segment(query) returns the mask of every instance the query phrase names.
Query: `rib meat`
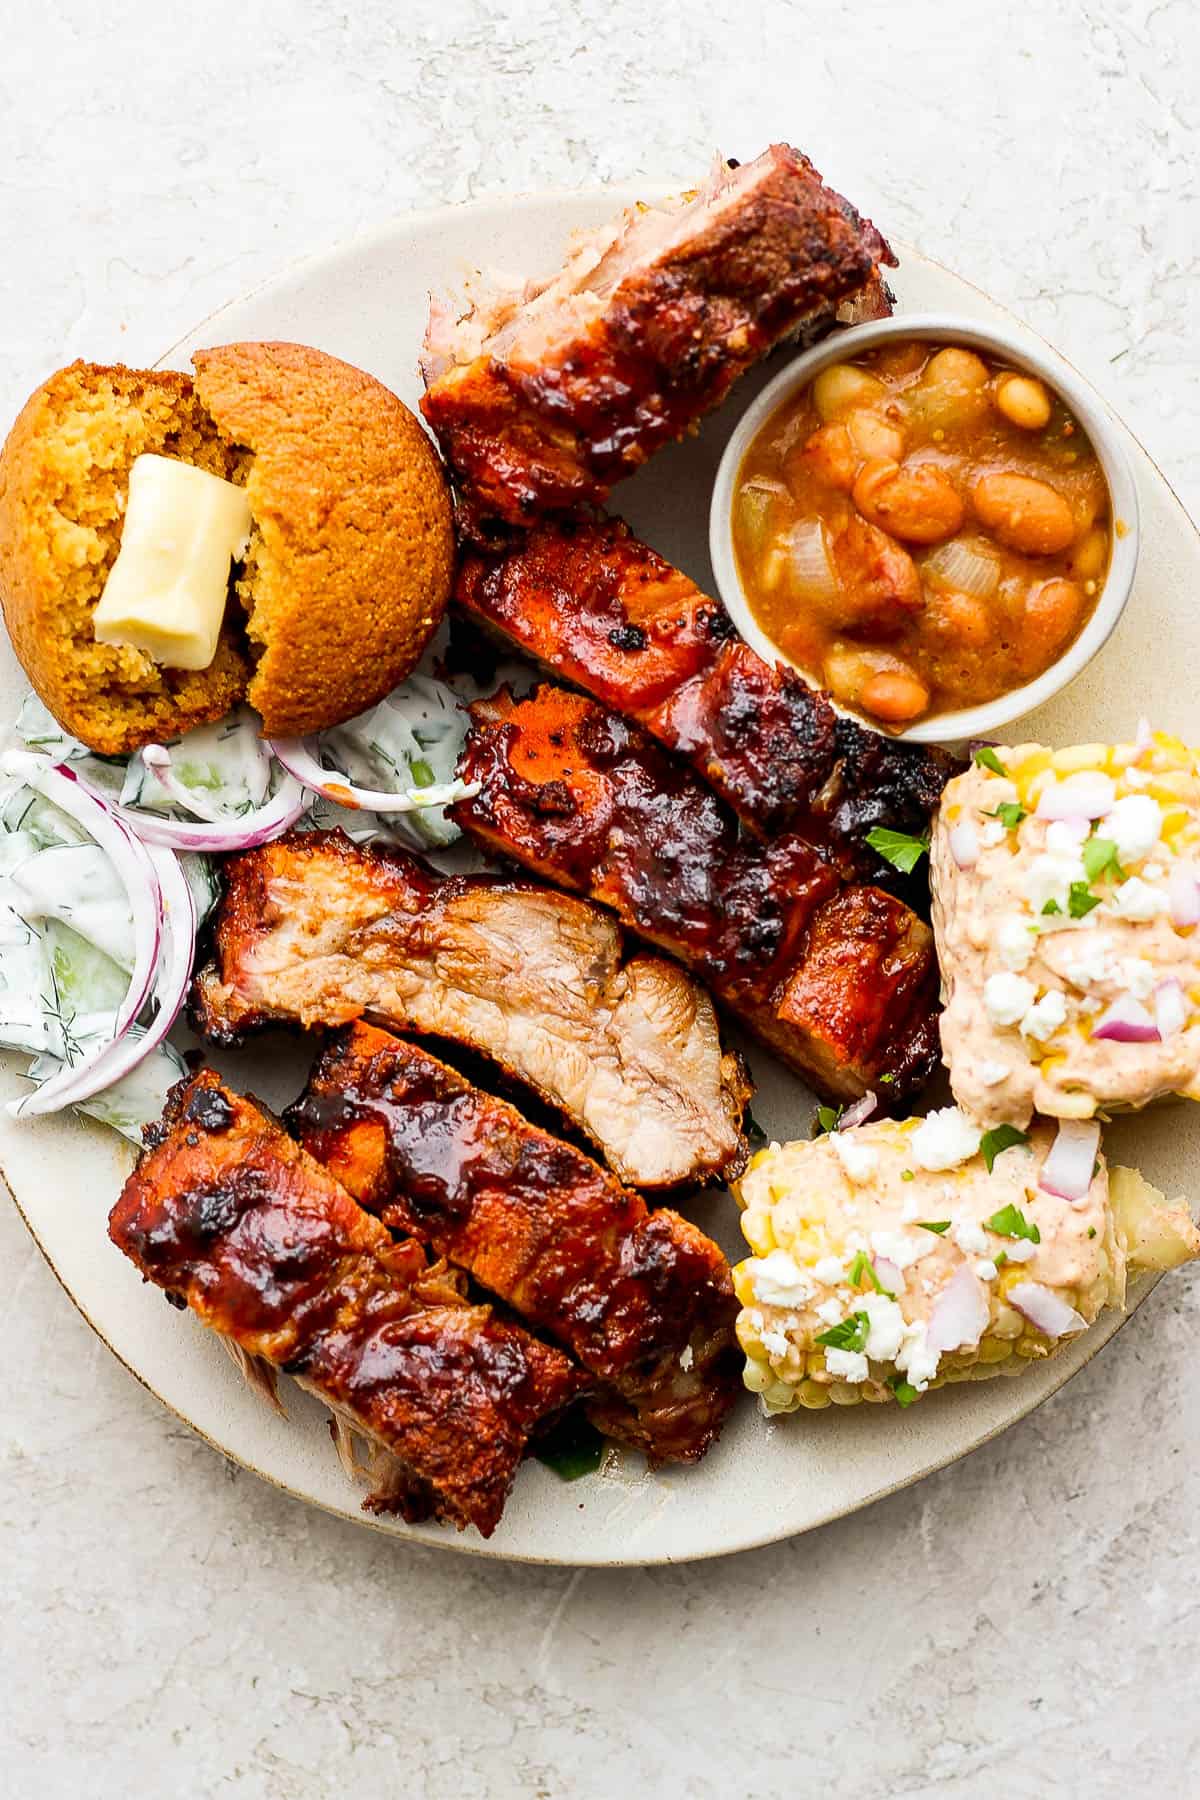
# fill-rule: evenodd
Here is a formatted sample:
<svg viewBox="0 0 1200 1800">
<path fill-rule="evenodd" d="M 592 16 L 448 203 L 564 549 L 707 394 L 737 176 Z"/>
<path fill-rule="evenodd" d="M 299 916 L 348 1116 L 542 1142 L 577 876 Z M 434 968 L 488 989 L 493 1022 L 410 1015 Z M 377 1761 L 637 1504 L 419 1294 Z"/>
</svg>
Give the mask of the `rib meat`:
<svg viewBox="0 0 1200 1800">
<path fill-rule="evenodd" d="M 586 1382 L 564 1354 L 463 1298 L 458 1284 L 414 1241 L 395 1243 L 383 1225 L 367 1213 L 265 1113 L 205 1070 L 175 1087 L 149 1150 L 128 1180 L 109 1218 L 109 1235 L 145 1276 L 247 1355 L 284 1369 L 330 1405 L 339 1419 L 383 1450 L 391 1465 L 386 1485 L 363 1502 L 368 1511 L 398 1510 L 410 1521 L 431 1517 L 492 1534 L 530 1436 L 580 1394 Z"/>
<path fill-rule="evenodd" d="M 666 756 L 635 724 L 574 692 L 544 684 L 520 702 L 506 689 L 471 708 L 473 724 L 459 767 L 464 778 L 481 783 L 481 792 L 453 808 L 457 820 L 486 846 L 606 904 L 643 937 L 670 950 L 699 974 L 736 1017 L 830 1098 L 851 1098 L 886 1078 L 895 1098 L 926 1080 L 937 1058 L 936 969 L 930 931 L 902 902 L 874 887 L 843 884 L 813 846 L 793 833 L 764 843 L 739 835 L 735 819 L 686 766 Z"/>
<path fill-rule="evenodd" d="M 737 377 L 790 333 L 816 339 L 839 321 L 887 314 L 891 302 L 877 265 L 896 260 L 876 230 L 825 185 L 808 159 L 787 145 L 775 145 L 740 168 L 720 165 L 699 193 L 671 205 L 634 208 L 599 231 L 576 239 L 564 267 L 549 279 L 432 305 L 422 364 L 427 387 L 421 406 L 456 475 L 467 518 L 478 528 L 491 519 L 523 526 L 541 512 L 603 501 L 611 486 L 721 402 Z"/>
<path fill-rule="evenodd" d="M 216 962 L 200 973 L 192 990 L 196 1029 L 216 1043 L 235 1043 L 246 1030 L 278 1020 L 308 1027 L 341 1025 L 359 1018 L 464 1044 L 483 1053 L 541 1095 L 587 1135 L 622 1179 L 652 1189 L 731 1175 L 745 1164 L 740 1122 L 748 1090 L 739 1059 L 723 1053 L 713 1004 L 698 985 L 670 962 L 643 955 L 623 959 L 621 932 L 605 912 L 526 881 L 488 876 L 446 877 L 402 850 L 357 846 L 339 832 L 294 833 L 225 861 L 226 888 L 214 932 Z"/>
<path fill-rule="evenodd" d="M 533 1328 L 561 1342 L 603 1386 L 589 1408 L 601 1430 L 647 1452 L 652 1461 L 695 1462 L 711 1444 L 742 1383 L 732 1328 L 736 1307 L 728 1264 L 719 1247 L 674 1211 L 654 1211 L 582 1153 L 528 1124 L 514 1108 L 478 1089 L 426 1052 L 367 1025 L 356 1024 L 322 1051 L 304 1094 L 285 1116 L 290 1129 L 357 1199 L 394 1229 L 420 1239 L 514 1309 Z"/>
<path fill-rule="evenodd" d="M 454 600 L 473 620 L 608 706 L 636 718 L 659 742 L 687 759 L 756 833 L 767 835 L 790 829 L 827 848 L 846 877 L 868 880 L 919 899 L 925 878 L 904 878 L 866 843 L 866 833 L 879 824 L 914 835 L 925 832 L 946 781 L 959 765 L 947 753 L 886 738 L 836 714 L 825 696 L 782 665 L 770 666 L 740 638 L 720 602 L 705 596 L 688 578 L 635 537 L 621 520 L 543 521 L 521 543 L 498 555 L 468 554 L 459 565 Z"/>
</svg>

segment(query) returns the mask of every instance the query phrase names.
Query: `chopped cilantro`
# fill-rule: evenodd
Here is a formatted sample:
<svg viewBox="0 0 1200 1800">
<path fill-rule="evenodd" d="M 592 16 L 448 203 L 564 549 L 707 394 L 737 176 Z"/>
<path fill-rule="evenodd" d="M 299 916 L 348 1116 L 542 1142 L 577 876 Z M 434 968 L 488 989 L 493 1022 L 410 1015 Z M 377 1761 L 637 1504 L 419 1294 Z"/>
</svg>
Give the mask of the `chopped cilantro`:
<svg viewBox="0 0 1200 1800">
<path fill-rule="evenodd" d="M 1118 859 L 1118 846 L 1113 840 L 1098 836 L 1090 839 L 1083 845 L 1081 854 L 1084 867 L 1089 881 L 1093 881 L 1110 868 L 1118 881 L 1125 876 Z"/>
<path fill-rule="evenodd" d="M 1086 882 L 1078 881 L 1071 884 L 1069 892 L 1068 908 L 1071 918 L 1083 918 L 1102 902 L 1099 897 L 1091 894 Z"/>
<path fill-rule="evenodd" d="M 1088 1228 L 1088 1234 L 1089 1239 L 1094 1239 L 1097 1235 L 1095 1226 Z"/>
<path fill-rule="evenodd" d="M 813 1136 L 836 1131 L 844 1107 L 834 1108 L 827 1105 L 821 1105 L 817 1107 L 816 1124 Z"/>
<path fill-rule="evenodd" d="M 883 1286 L 871 1261 L 865 1252 L 859 1251 L 854 1258 L 849 1271 L 848 1280 L 850 1286 L 857 1287 L 865 1274 L 876 1292 L 894 1300 L 894 1294 Z"/>
<path fill-rule="evenodd" d="M 605 1440 L 583 1415 L 573 1410 L 531 1447 L 531 1453 L 565 1482 L 574 1481 L 599 1469 L 605 1450 Z"/>
<path fill-rule="evenodd" d="M 994 748 L 990 746 L 984 746 L 977 749 L 974 754 L 974 761 L 977 765 L 1003 777 L 1007 777 L 1007 770 L 1001 762 Z"/>
<path fill-rule="evenodd" d="M 1061 915 L 1062 909 L 1057 901 L 1052 898 L 1047 900 L 1041 910 L 1044 916 Z"/>
<path fill-rule="evenodd" d="M 992 1172 L 996 1156 L 1008 1148 L 1018 1144 L 1028 1144 L 1028 1134 L 1008 1124 L 1002 1124 L 982 1135 L 980 1146 L 988 1173 Z"/>
<path fill-rule="evenodd" d="M 1024 1239 L 1035 1244 L 1040 1243 L 1040 1232 L 1037 1224 L 1029 1222 L 1015 1204 L 1010 1203 L 985 1222 L 988 1228 L 999 1235 L 1015 1239 Z"/>
<path fill-rule="evenodd" d="M 1026 811 L 1018 802 L 1004 802 L 985 816 L 998 818 L 1006 829 L 1011 831 L 1017 829 L 1021 821 L 1027 816 Z"/>
<path fill-rule="evenodd" d="M 946 1232 L 949 1228 L 951 1221 L 947 1219 L 938 1221 L 917 1221 L 918 1228 L 940 1235 Z"/>
<path fill-rule="evenodd" d="M 878 1078 L 880 1085 L 889 1085 L 895 1083 L 897 1077 L 894 1072 L 890 1072 L 882 1074 Z"/>
<path fill-rule="evenodd" d="M 915 1179 L 915 1172 L 910 1169 L 906 1169 L 901 1172 L 901 1180 L 909 1183 Z"/>
<path fill-rule="evenodd" d="M 1006 1264 L 1009 1259 L 1006 1251 L 1000 1250 L 991 1258 L 997 1271 Z"/>
<path fill-rule="evenodd" d="M 866 842 L 882 857 L 904 873 L 912 872 L 920 858 L 928 852 L 930 844 L 929 834 L 916 837 L 884 827 L 876 827 L 867 833 Z"/>
<path fill-rule="evenodd" d="M 913 1403 L 919 1396 L 919 1391 L 915 1386 L 900 1375 L 889 1378 L 888 1385 L 892 1390 L 898 1403 L 902 1407 L 906 1407 Z"/>
<path fill-rule="evenodd" d="M 870 1331 L 870 1318 L 866 1311 L 856 1311 L 844 1320 L 816 1336 L 815 1342 L 827 1347 L 850 1351 L 861 1352 L 865 1347 Z"/>
</svg>

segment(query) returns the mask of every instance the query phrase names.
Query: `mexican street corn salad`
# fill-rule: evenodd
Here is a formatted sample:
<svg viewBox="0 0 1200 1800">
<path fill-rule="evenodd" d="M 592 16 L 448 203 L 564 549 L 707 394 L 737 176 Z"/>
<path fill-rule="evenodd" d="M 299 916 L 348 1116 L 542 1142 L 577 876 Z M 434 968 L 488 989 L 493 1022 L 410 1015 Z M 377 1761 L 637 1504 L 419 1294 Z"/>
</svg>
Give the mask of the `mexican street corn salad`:
<svg viewBox="0 0 1200 1800">
<path fill-rule="evenodd" d="M 971 768 L 947 785 L 932 841 L 933 920 L 945 999 L 940 1030 L 955 1100 L 976 1119 L 1026 1126 L 1034 1113 L 1082 1120 L 1104 1110 L 1139 1108 L 1167 1095 L 1200 1096 L 1200 759 L 1179 740 L 1144 728 L 1133 745 L 1090 745 L 1054 752 L 1035 745 L 978 750 Z"/>
<path fill-rule="evenodd" d="M 943 1383 L 1017 1372 L 1052 1353 L 1092 1323 L 1104 1308 L 1124 1306 L 1127 1265 L 1163 1270 L 1200 1255 L 1200 1236 L 1183 1202 L 1169 1203 L 1132 1169 L 1107 1169 L 1094 1123 L 1037 1123 L 1027 1132 L 1005 1125 L 986 1131 L 953 1106 L 921 1119 L 879 1121 L 759 1151 L 735 1189 L 751 1254 L 734 1269 L 745 1382 L 771 1414 L 865 1401 L 909 1403 Z"/>
</svg>

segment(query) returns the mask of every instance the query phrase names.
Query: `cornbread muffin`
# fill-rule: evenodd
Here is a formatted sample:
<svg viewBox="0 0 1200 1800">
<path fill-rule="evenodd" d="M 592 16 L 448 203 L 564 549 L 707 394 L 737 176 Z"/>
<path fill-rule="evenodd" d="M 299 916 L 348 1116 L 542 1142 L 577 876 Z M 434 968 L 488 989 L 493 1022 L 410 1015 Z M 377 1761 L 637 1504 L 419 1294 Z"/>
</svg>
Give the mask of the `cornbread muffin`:
<svg viewBox="0 0 1200 1800">
<path fill-rule="evenodd" d="M 327 727 L 377 702 L 412 669 L 445 608 L 452 573 L 453 541 L 448 490 L 436 453 L 415 419 L 388 389 L 352 366 L 303 346 L 264 343 L 227 346 L 196 354 L 197 376 L 77 363 L 52 376 L 28 401 L 0 454 L 0 601 L 17 656 L 39 695 L 65 729 L 101 754 L 120 755 L 220 718 L 243 696 L 261 713 L 267 735 L 305 735 Z M 96 643 L 91 618 L 117 555 L 130 466 L 143 452 L 178 458 L 247 488 L 255 525 L 211 666 L 197 672 L 163 667 L 131 646 Z"/>
</svg>

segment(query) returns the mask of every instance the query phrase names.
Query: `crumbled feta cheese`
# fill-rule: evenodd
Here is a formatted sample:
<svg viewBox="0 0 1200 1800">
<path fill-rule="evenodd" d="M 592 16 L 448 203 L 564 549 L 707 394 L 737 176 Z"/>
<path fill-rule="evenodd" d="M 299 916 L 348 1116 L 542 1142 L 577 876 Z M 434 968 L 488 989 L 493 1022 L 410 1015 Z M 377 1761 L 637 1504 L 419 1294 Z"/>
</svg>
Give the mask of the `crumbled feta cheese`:
<svg viewBox="0 0 1200 1800">
<path fill-rule="evenodd" d="M 1156 862 L 1149 862 L 1144 865 L 1143 872 L 1144 878 L 1152 882 L 1161 880 L 1166 872 L 1163 866 Z"/>
<path fill-rule="evenodd" d="M 1037 1245 L 1026 1239 L 1017 1239 L 1005 1244 L 1005 1249 L 1008 1261 L 1012 1262 L 1023 1263 L 1029 1260 L 1035 1253 Z"/>
<path fill-rule="evenodd" d="M 765 1258 L 749 1260 L 749 1269 L 755 1298 L 764 1305 L 804 1307 L 815 1291 L 812 1278 L 798 1266 L 790 1254 L 780 1249 L 774 1249 Z"/>
<path fill-rule="evenodd" d="M 826 1368 L 829 1374 L 851 1383 L 860 1383 L 866 1381 L 869 1375 L 868 1359 L 865 1353 L 837 1349 L 832 1347 L 825 1347 L 824 1351 Z"/>
<path fill-rule="evenodd" d="M 1123 986 L 1139 1000 L 1147 1000 L 1157 985 L 1158 972 L 1153 964 L 1147 958 L 1131 957 L 1123 960 L 1120 966 L 1120 979 Z"/>
<path fill-rule="evenodd" d="M 904 1341 L 897 1352 L 895 1359 L 896 1366 L 919 1391 L 923 1391 L 936 1374 L 939 1360 L 939 1352 L 928 1347 L 926 1326 L 922 1323 L 915 1323 L 907 1328 Z"/>
<path fill-rule="evenodd" d="M 878 1165 L 878 1154 L 869 1144 L 859 1141 L 853 1132 L 844 1133 L 835 1131 L 827 1135 L 829 1144 L 846 1175 L 852 1182 L 861 1184 L 871 1179 Z"/>
<path fill-rule="evenodd" d="M 989 1259 L 983 1259 L 974 1264 L 975 1273 L 985 1282 L 991 1282 L 996 1278 L 998 1271 L 996 1263 Z"/>
<path fill-rule="evenodd" d="M 1036 999 L 1037 991 L 1035 984 L 1020 975 L 1005 972 L 989 975 L 984 986 L 984 1007 L 990 1022 L 996 1026 L 1010 1026 L 1018 1023 Z"/>
<path fill-rule="evenodd" d="M 966 1254 L 982 1254 L 988 1249 L 988 1238 L 982 1227 L 976 1221 L 969 1219 L 962 1219 L 952 1226 L 950 1235 L 958 1247 Z"/>
<path fill-rule="evenodd" d="M 1073 884 L 1088 879 L 1076 845 L 1068 852 L 1044 852 L 1033 859 L 1025 873 L 1023 881 L 1024 897 L 1031 911 L 1040 917 L 1046 905 L 1052 901 L 1064 912 L 1068 910 L 1070 889 Z"/>
<path fill-rule="evenodd" d="M 846 1271 L 844 1260 L 831 1256 L 826 1256 L 816 1261 L 812 1272 L 818 1282 L 826 1286 L 837 1286 L 845 1281 Z"/>
<path fill-rule="evenodd" d="M 1091 986 L 1103 984 L 1112 979 L 1112 966 L 1105 952 L 1105 944 L 1081 942 L 1072 952 L 1072 960 L 1064 966 L 1064 976 L 1074 987 L 1086 992 Z"/>
<path fill-rule="evenodd" d="M 873 1253 L 892 1262 L 902 1272 L 935 1248 L 930 1233 L 913 1234 L 894 1230 L 878 1230 L 871 1233 L 870 1242 Z"/>
<path fill-rule="evenodd" d="M 994 1060 L 984 1060 L 977 1069 L 977 1078 L 982 1086 L 989 1087 L 998 1085 L 1005 1080 L 1008 1073 L 1007 1067 L 1004 1063 Z"/>
<path fill-rule="evenodd" d="M 1025 968 L 1033 955 L 1036 929 L 1017 914 L 1005 916 L 995 934 L 995 946 L 1000 959 L 1006 968 L 1018 972 Z"/>
<path fill-rule="evenodd" d="M 760 1334 L 760 1342 L 769 1355 L 781 1360 L 786 1357 L 790 1347 L 788 1338 L 783 1332 L 772 1329 L 767 1329 Z"/>
<path fill-rule="evenodd" d="M 1026 1012 L 1019 1024 L 1022 1035 L 1044 1042 L 1065 1023 L 1067 1013 L 1066 999 L 1059 990 L 1050 990 Z"/>
<path fill-rule="evenodd" d="M 1111 902 L 1114 911 L 1122 918 L 1136 922 L 1148 922 L 1161 915 L 1167 908 L 1167 896 L 1158 888 L 1134 875 L 1117 887 Z"/>
<path fill-rule="evenodd" d="M 1046 850 L 1053 854 L 1072 854 L 1089 835 L 1089 826 L 1085 820 L 1069 821 L 1052 821 L 1047 827 L 1044 842 Z"/>
<path fill-rule="evenodd" d="M 1150 795 L 1135 794 L 1119 799 L 1101 821 L 1100 834 L 1116 843 L 1119 860 L 1124 863 L 1144 859 L 1160 839 L 1163 821 L 1162 808 Z"/>
<path fill-rule="evenodd" d="M 931 1112 L 914 1132 L 911 1141 L 913 1159 L 917 1167 L 929 1171 L 942 1171 L 959 1166 L 978 1151 L 982 1133 L 981 1127 L 972 1122 L 956 1105 Z"/>
<path fill-rule="evenodd" d="M 855 1308 L 867 1313 L 870 1325 L 865 1347 L 866 1356 L 877 1361 L 893 1361 L 903 1341 L 906 1325 L 901 1307 L 894 1301 L 878 1294 L 868 1294 Z"/>
<path fill-rule="evenodd" d="M 815 1309 L 817 1317 L 827 1326 L 832 1326 L 840 1323 L 844 1315 L 843 1305 L 837 1299 L 831 1298 L 819 1304 Z"/>
<path fill-rule="evenodd" d="M 1008 837 L 1008 830 L 1000 820 L 989 820 L 984 823 L 979 832 L 980 843 L 983 848 L 995 848 Z"/>
</svg>

